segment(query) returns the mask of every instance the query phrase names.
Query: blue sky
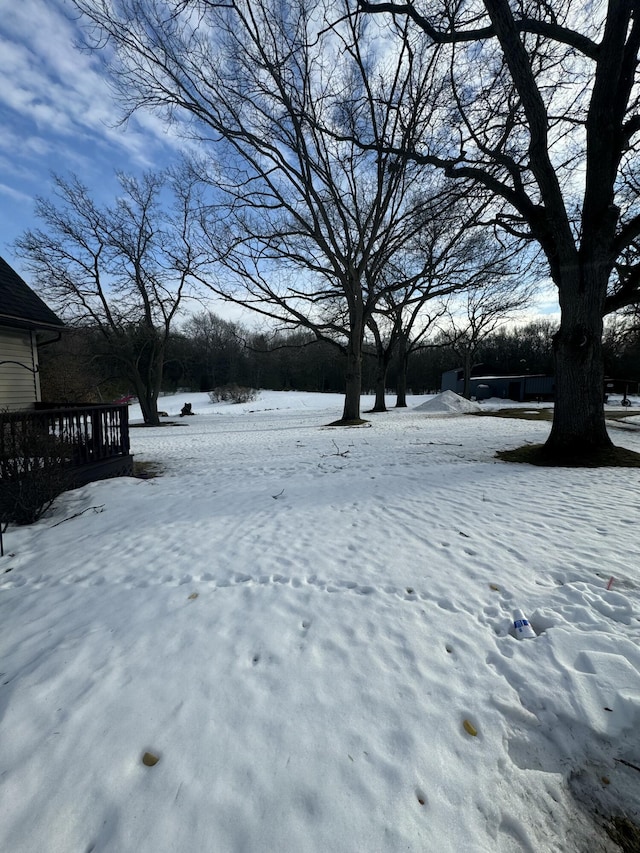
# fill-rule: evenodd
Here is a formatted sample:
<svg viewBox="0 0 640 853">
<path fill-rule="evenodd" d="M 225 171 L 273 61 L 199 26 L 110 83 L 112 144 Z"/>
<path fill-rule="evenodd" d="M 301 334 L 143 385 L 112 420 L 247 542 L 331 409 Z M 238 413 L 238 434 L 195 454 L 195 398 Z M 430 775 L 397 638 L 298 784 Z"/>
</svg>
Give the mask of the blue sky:
<svg viewBox="0 0 640 853">
<path fill-rule="evenodd" d="M 118 126 L 120 115 L 98 57 L 81 51 L 75 46 L 80 32 L 69 3 L 64 0 L 0 0 L 0 254 L 20 272 L 22 266 L 10 244 L 27 228 L 35 227 L 34 197 L 51 195 L 51 172 L 67 175 L 75 172 L 98 199 L 111 200 L 116 188 L 115 169 L 136 174 L 150 168 L 161 167 L 175 157 L 178 149 L 176 139 L 167 134 L 164 125 L 154 116 L 141 114 L 130 121 L 126 127 Z"/>
</svg>

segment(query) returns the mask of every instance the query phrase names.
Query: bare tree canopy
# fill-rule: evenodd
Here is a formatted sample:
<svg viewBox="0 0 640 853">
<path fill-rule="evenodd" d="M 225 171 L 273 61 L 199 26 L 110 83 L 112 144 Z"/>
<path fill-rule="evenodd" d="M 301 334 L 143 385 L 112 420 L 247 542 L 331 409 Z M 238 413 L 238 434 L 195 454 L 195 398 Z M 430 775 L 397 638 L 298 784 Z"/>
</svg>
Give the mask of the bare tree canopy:
<svg viewBox="0 0 640 853">
<path fill-rule="evenodd" d="M 36 214 L 42 223 L 42 229 L 26 232 L 15 244 L 33 273 L 35 283 L 60 314 L 71 322 L 99 329 L 111 355 L 120 362 L 139 399 L 145 423 L 158 424 L 157 401 L 161 385 L 165 351 L 172 323 L 185 299 L 194 293 L 193 287 L 204 260 L 197 252 L 194 231 L 197 227 L 193 186 L 182 175 L 168 176 L 149 173 L 139 180 L 123 174 L 119 175 L 121 194 L 112 206 L 98 207 L 78 178 L 55 178 L 55 199 L 37 198 Z M 172 197 L 173 208 L 169 211 L 165 206 L 167 193 Z"/>
<path fill-rule="evenodd" d="M 519 312 L 530 305 L 532 294 L 529 288 L 519 286 L 507 277 L 495 278 L 487 276 L 486 280 L 474 282 L 461 295 L 454 297 L 450 301 L 439 325 L 441 342 L 448 345 L 460 359 L 464 373 L 463 397 L 471 397 L 471 375 L 474 361 L 483 342 L 507 321 L 516 317 Z"/>
<path fill-rule="evenodd" d="M 374 411 L 385 411 L 384 390 L 386 383 L 386 370 L 397 349 L 399 358 L 397 406 L 406 406 L 406 372 L 411 354 L 419 349 L 433 322 L 447 312 L 448 296 L 467 291 L 486 292 L 490 283 L 494 294 L 500 293 L 504 301 L 504 315 L 509 315 L 516 292 L 519 298 L 525 288 L 531 291 L 531 277 L 524 265 L 525 257 L 517 245 L 508 248 L 498 242 L 486 228 L 474 227 L 475 214 L 470 221 L 464 214 L 465 209 L 458 200 L 447 199 L 444 205 L 442 197 L 423 219 L 412 249 L 421 262 L 422 270 L 419 278 L 407 277 L 403 270 L 408 251 L 404 252 L 389 264 L 389 271 L 402 286 L 388 289 L 377 303 L 368 324 L 374 339 L 378 363 L 378 373 Z M 500 308 L 494 298 L 492 311 L 500 316 Z"/>
<path fill-rule="evenodd" d="M 418 33 L 433 56 L 440 81 L 435 130 L 414 149 L 405 149 L 405 155 L 426 165 L 439 167 L 451 179 L 468 181 L 494 202 L 493 223 L 504 231 L 540 245 L 558 291 L 563 321 L 555 338 L 557 400 L 552 432 L 546 446 L 547 454 L 560 459 L 566 453 L 588 457 L 610 447 L 603 411 L 602 318 L 606 313 L 640 300 L 640 214 L 637 158 L 640 124 L 637 71 L 640 45 L 640 3 L 636 0 L 477 0 L 462 4 L 449 0 L 427 0 L 414 4 L 359 1 L 360 9 L 386 19 L 391 29 L 404 39 Z M 407 37 L 397 31 L 408 20 L 413 27 Z"/>
<path fill-rule="evenodd" d="M 211 249 L 229 272 L 218 288 L 218 294 L 237 300 L 287 327 L 303 326 L 343 347 L 346 357 L 346 392 L 343 422 L 358 420 L 363 334 L 374 307 L 386 292 L 408 280 L 417 283 L 425 273 L 425 260 L 408 254 L 402 283 L 387 271 L 392 260 L 396 264 L 424 223 L 426 198 L 434 193 L 423 165 L 396 155 L 396 150 L 414 149 L 429 125 L 433 97 L 428 89 L 438 78 L 429 74 L 420 48 L 405 38 L 390 44 L 384 26 L 360 13 L 349 0 L 296 0 L 286 5 L 269 0 L 233 0 L 229 3 L 125 0 L 74 0 L 74 4 L 93 25 L 94 47 L 111 46 L 115 53 L 115 79 L 124 110 L 156 109 L 169 120 L 186 120 L 188 133 L 200 143 L 195 171 L 215 188 L 217 201 L 203 215 Z M 367 151 L 358 142 L 363 133 L 376 141 Z"/>
</svg>

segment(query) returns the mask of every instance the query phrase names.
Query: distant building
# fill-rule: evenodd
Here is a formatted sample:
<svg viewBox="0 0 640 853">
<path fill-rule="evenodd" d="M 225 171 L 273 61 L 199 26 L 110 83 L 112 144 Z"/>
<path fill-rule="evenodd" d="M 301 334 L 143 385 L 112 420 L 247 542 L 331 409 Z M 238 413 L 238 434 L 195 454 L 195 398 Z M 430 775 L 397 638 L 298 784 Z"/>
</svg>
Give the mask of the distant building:
<svg viewBox="0 0 640 853">
<path fill-rule="evenodd" d="M 607 377 L 604 384 L 605 392 L 605 399 L 609 394 L 622 395 L 626 398 L 628 394 L 638 395 L 640 392 L 640 383 L 638 380 Z"/>
<path fill-rule="evenodd" d="M 5 260 L 0 257 L 0 409 L 14 411 L 33 408 L 40 399 L 40 391 L 38 357 L 38 343 L 42 343 L 44 339 L 57 340 L 65 325 L 24 281 Z"/>
<path fill-rule="evenodd" d="M 479 400 L 493 398 L 509 399 L 520 402 L 539 400 L 552 401 L 555 395 L 555 378 L 544 374 L 532 375 L 520 375 L 498 376 L 494 375 L 480 376 L 472 376 L 470 380 L 470 390 L 471 396 Z M 462 395 L 464 388 L 464 372 L 461 368 L 443 372 L 441 380 L 441 391 L 450 390 Z"/>
</svg>

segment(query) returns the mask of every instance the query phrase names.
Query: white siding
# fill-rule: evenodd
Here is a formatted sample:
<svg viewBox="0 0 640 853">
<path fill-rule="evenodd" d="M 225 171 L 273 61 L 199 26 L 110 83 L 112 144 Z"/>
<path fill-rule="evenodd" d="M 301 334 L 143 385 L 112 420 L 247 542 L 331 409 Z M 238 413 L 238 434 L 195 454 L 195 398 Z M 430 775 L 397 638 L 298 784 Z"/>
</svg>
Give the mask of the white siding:
<svg viewBox="0 0 640 853">
<path fill-rule="evenodd" d="M 39 376 L 33 372 L 37 365 L 37 351 L 35 337 L 35 333 L 25 330 L 11 329 L 0 327 L 0 409 L 18 410 L 32 407 L 35 402 L 39 400 Z"/>
</svg>

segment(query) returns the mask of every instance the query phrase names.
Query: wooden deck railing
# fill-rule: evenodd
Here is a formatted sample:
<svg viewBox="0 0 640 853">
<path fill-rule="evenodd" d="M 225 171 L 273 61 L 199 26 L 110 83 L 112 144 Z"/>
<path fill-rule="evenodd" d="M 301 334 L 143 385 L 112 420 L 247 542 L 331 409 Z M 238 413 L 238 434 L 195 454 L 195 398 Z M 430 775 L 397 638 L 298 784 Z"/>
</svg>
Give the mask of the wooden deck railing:
<svg viewBox="0 0 640 853">
<path fill-rule="evenodd" d="M 0 479 L 11 480 L 43 467 L 55 466 L 69 470 L 76 485 L 106 476 L 131 473 L 132 461 L 130 450 L 127 406 L 119 404 L 95 404 L 0 413 Z"/>
</svg>

